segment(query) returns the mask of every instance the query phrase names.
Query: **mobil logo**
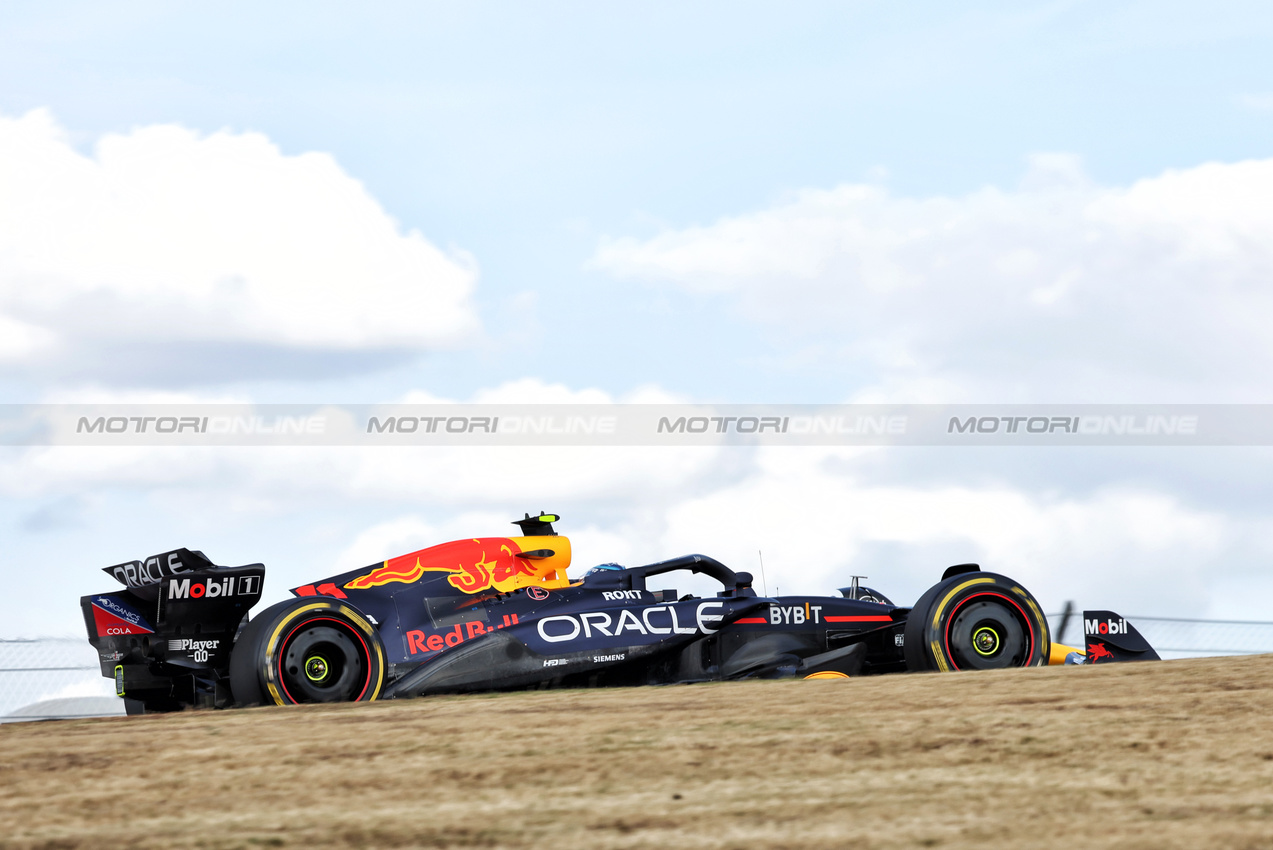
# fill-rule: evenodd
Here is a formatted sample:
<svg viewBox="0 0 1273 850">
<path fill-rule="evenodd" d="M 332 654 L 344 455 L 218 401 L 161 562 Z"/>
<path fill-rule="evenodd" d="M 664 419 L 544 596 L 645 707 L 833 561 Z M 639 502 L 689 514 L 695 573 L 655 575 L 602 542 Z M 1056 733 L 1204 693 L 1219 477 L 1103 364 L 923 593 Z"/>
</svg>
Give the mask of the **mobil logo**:
<svg viewBox="0 0 1273 850">
<path fill-rule="evenodd" d="M 173 600 L 215 598 L 255 595 L 260 591 L 261 575 L 242 575 L 219 578 L 193 579 L 187 578 L 169 580 L 168 599 Z"/>
<path fill-rule="evenodd" d="M 1128 635 L 1128 627 L 1125 619 L 1101 618 L 1084 619 L 1084 635 Z"/>
</svg>

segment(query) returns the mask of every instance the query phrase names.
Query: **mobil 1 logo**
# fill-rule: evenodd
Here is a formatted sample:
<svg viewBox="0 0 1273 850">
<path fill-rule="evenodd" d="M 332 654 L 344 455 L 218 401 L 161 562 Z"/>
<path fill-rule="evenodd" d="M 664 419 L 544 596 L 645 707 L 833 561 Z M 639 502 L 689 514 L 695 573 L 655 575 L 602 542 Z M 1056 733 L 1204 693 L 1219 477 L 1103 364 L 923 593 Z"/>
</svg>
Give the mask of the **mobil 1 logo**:
<svg viewBox="0 0 1273 850">
<path fill-rule="evenodd" d="M 200 599 L 209 598 L 221 598 L 260 595 L 262 575 L 234 575 L 234 576 L 198 578 L 174 578 L 169 581 L 167 599 L 172 600 Z"/>
</svg>

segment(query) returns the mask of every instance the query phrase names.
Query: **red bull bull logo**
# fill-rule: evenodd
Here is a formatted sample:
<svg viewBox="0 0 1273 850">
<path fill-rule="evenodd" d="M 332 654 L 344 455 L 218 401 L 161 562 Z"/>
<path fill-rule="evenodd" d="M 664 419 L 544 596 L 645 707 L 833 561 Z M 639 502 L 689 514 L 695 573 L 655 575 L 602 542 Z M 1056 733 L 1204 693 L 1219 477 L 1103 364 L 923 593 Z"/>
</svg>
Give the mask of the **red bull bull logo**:
<svg viewBox="0 0 1273 850">
<path fill-rule="evenodd" d="M 408 565 L 404 557 L 385 561 L 382 566 L 345 584 L 346 589 L 363 590 L 395 582 L 406 583 L 412 583 L 422 577 L 425 571 L 418 558 L 414 565 Z"/>
<path fill-rule="evenodd" d="M 439 545 L 385 561 L 383 565 L 345 584 L 346 589 L 363 590 L 395 582 L 412 584 L 429 572 L 450 573 L 446 582 L 464 593 L 472 594 L 491 588 L 504 592 L 541 582 L 554 586 L 549 580 L 557 571 L 557 564 L 550 563 L 555 552 L 545 556 L 538 552 L 527 553 L 532 557 L 516 557 L 524 552 L 516 539 L 505 538 L 473 538 Z M 559 545 L 563 538 L 553 538 L 554 544 Z M 567 559 L 569 550 L 566 543 Z"/>
</svg>

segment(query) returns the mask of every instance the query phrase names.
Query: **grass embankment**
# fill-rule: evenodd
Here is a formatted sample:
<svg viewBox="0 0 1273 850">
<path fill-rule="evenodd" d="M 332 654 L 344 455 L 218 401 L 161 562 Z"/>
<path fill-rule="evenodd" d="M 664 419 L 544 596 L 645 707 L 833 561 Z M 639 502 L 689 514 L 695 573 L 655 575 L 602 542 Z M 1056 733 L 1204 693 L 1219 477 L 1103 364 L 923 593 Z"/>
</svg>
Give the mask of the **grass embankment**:
<svg viewBox="0 0 1273 850">
<path fill-rule="evenodd" d="M 602 691 L 564 691 L 440 698 L 379 704 L 238 711 L 0 726 L 0 848 L 152 847 L 157 848 L 321 847 L 810 848 L 972 847 L 985 848 L 1271 848 L 1273 840 L 1273 656 L 950 675 L 892 676 L 836 682 L 758 682 Z"/>
</svg>

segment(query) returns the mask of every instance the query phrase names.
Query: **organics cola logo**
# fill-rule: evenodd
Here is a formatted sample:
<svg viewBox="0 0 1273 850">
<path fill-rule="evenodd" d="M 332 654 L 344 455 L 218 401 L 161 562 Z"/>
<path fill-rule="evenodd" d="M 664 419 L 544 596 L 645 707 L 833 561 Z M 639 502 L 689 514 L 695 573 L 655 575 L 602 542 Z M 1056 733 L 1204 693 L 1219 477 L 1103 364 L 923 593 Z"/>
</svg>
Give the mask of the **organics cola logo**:
<svg viewBox="0 0 1273 850">
<path fill-rule="evenodd" d="M 220 579 L 214 578 L 195 580 L 188 578 L 171 580 L 169 586 L 168 599 L 195 599 L 253 595 L 260 591 L 260 576 L 252 575 L 244 576 L 228 576 Z"/>
<path fill-rule="evenodd" d="M 383 565 L 345 584 L 346 589 L 363 590 L 393 582 L 410 583 L 417 581 L 427 572 L 451 573 L 447 578 L 449 585 L 469 594 L 492 588 L 505 592 L 514 590 L 523 583 L 522 577 L 535 577 L 536 571 L 526 559 L 516 557 L 522 549 L 509 538 L 475 538 L 451 542 L 385 561 Z"/>
<path fill-rule="evenodd" d="M 125 607 L 109 597 L 105 596 L 100 596 L 94 599 L 94 604 L 107 610 L 113 615 L 126 621 L 133 625 L 137 625 L 141 623 L 141 618 L 138 613 Z"/>
<path fill-rule="evenodd" d="M 1084 627 L 1085 635 L 1128 635 L 1128 628 L 1125 619 L 1114 620 L 1110 619 L 1104 620 L 1098 619 L 1084 619 Z"/>
<path fill-rule="evenodd" d="M 152 630 L 138 624 L 128 623 L 117 623 L 103 626 L 98 629 L 99 633 L 108 636 L 120 636 L 138 634 L 152 634 Z"/>
<path fill-rule="evenodd" d="M 98 596 L 93 599 L 92 608 L 97 635 L 110 637 L 153 633 L 153 629 L 142 619 L 141 615 L 108 596 Z"/>
</svg>

